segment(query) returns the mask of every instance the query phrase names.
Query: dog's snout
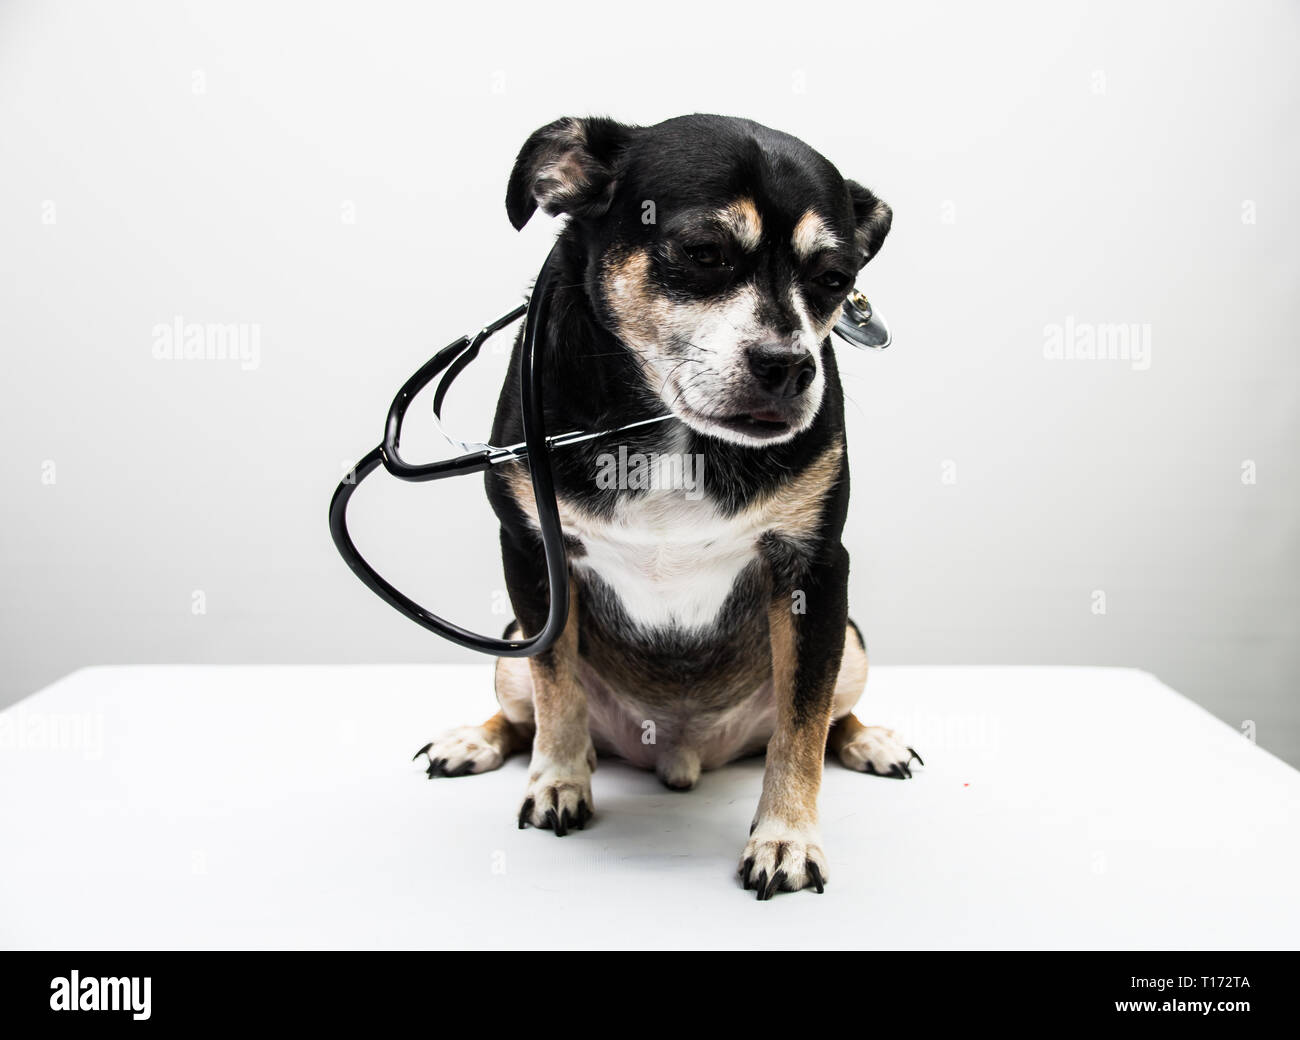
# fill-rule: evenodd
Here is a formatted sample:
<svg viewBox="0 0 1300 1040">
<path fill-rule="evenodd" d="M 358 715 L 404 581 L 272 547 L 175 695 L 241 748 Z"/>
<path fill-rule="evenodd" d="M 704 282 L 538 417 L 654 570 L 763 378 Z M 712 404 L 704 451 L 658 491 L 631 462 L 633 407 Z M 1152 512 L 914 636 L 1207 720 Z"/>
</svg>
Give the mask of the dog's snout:
<svg viewBox="0 0 1300 1040">
<path fill-rule="evenodd" d="M 764 390 L 780 398 L 794 398 L 806 391 L 815 378 L 816 366 L 812 354 L 807 350 L 779 344 L 767 344 L 747 348 L 746 358 L 750 370 Z"/>
</svg>

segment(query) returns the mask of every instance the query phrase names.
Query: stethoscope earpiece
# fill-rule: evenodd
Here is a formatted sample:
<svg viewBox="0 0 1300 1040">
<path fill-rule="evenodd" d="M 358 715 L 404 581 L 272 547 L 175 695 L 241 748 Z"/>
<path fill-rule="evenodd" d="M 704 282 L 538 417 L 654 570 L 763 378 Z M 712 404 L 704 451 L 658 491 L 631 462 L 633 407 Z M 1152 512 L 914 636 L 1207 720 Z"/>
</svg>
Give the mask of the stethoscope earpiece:
<svg viewBox="0 0 1300 1040">
<path fill-rule="evenodd" d="M 854 346 L 865 349 L 885 349 L 892 343 L 892 335 L 882 316 L 873 309 L 865 294 L 854 288 L 846 299 L 841 317 L 832 330 L 844 340 Z"/>
</svg>

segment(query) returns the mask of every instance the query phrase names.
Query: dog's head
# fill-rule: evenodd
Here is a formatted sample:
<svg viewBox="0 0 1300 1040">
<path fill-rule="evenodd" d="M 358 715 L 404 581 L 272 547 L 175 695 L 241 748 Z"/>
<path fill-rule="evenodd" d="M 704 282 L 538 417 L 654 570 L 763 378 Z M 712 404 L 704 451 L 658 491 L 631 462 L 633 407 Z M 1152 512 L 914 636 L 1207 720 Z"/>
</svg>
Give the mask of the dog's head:
<svg viewBox="0 0 1300 1040">
<path fill-rule="evenodd" d="M 587 250 L 587 293 L 597 319 L 633 353 L 650 388 L 676 416 L 701 433 L 746 445 L 772 444 L 793 437 L 814 420 L 826 386 L 819 348 L 838 319 L 857 272 L 879 249 L 891 225 L 891 209 L 862 185 L 843 178 L 829 161 L 796 138 L 742 119 L 694 114 L 649 127 L 632 127 L 604 118 L 564 118 L 535 131 L 522 148 L 509 181 L 506 210 L 514 226 L 520 229 L 537 209 L 570 216 L 568 232 Z"/>
</svg>

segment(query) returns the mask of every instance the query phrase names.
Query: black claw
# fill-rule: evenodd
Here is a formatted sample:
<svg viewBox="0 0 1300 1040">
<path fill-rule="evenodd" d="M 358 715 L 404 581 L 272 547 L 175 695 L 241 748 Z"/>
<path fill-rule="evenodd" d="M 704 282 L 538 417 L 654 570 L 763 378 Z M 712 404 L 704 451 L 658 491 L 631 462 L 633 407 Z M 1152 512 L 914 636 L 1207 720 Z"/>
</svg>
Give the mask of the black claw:
<svg viewBox="0 0 1300 1040">
<path fill-rule="evenodd" d="M 445 775 L 452 777 L 462 777 L 472 773 L 474 764 L 472 760 L 467 760 L 454 770 Z"/>
<path fill-rule="evenodd" d="M 567 807 L 563 811 L 560 817 L 560 822 L 562 830 L 556 832 L 561 835 L 566 834 L 575 821 Z"/>
<path fill-rule="evenodd" d="M 557 814 L 556 810 L 553 808 L 547 811 L 545 818 L 545 827 L 554 831 L 557 836 L 564 836 L 568 833 L 564 828 Z"/>
<path fill-rule="evenodd" d="M 766 889 L 762 894 L 760 898 L 764 901 L 770 900 L 775 893 L 780 890 L 781 886 L 786 879 L 785 871 L 777 870 L 772 877 Z"/>
<path fill-rule="evenodd" d="M 824 882 L 819 866 L 814 862 L 808 859 L 806 868 L 816 888 L 818 894 L 824 894 Z"/>
<path fill-rule="evenodd" d="M 750 877 L 754 864 L 754 857 L 749 857 L 744 861 L 742 869 L 743 877 L 743 889 L 747 891 L 751 886 L 751 881 Z"/>
<path fill-rule="evenodd" d="M 871 775 L 879 775 L 876 770 L 873 763 L 868 760 L 864 767 L 864 772 Z"/>
<path fill-rule="evenodd" d="M 518 829 L 525 829 L 534 807 L 534 800 L 531 798 L 527 798 L 521 808 L 518 819 Z"/>
<path fill-rule="evenodd" d="M 577 811 L 577 816 L 576 825 L 578 830 L 584 830 L 586 824 L 591 817 L 592 813 L 584 798 L 579 803 Z"/>
<path fill-rule="evenodd" d="M 898 763 L 891 764 L 889 776 L 893 778 L 902 779 L 904 778 L 902 770 Z"/>
<path fill-rule="evenodd" d="M 768 878 L 766 870 L 762 870 L 755 881 L 756 899 L 761 901 L 765 898 L 764 894 L 764 890 L 767 884 Z"/>
<path fill-rule="evenodd" d="M 432 746 L 432 742 L 429 742 L 416 752 L 412 759 L 413 762 L 416 759 L 422 754 L 426 754 Z"/>
<path fill-rule="evenodd" d="M 907 749 L 912 757 L 916 759 L 920 765 L 924 766 L 925 764 L 922 758 L 910 745 Z M 908 760 L 910 763 L 911 759 Z"/>
</svg>

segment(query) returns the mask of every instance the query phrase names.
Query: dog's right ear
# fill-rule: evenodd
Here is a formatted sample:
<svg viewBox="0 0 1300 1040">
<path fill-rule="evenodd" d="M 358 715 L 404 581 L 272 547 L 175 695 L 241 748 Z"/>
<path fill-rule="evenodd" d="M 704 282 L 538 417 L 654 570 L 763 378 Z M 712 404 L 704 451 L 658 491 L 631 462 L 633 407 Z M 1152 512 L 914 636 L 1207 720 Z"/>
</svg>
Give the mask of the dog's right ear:
<svg viewBox="0 0 1300 1040">
<path fill-rule="evenodd" d="M 516 231 L 524 226 L 538 207 L 553 215 L 564 213 L 580 216 L 599 216 L 609 208 L 616 187 L 618 158 L 637 128 L 602 117 L 575 118 L 567 117 L 542 127 L 530 136 L 519 153 L 510 177 L 506 199 L 507 214 Z"/>
</svg>

